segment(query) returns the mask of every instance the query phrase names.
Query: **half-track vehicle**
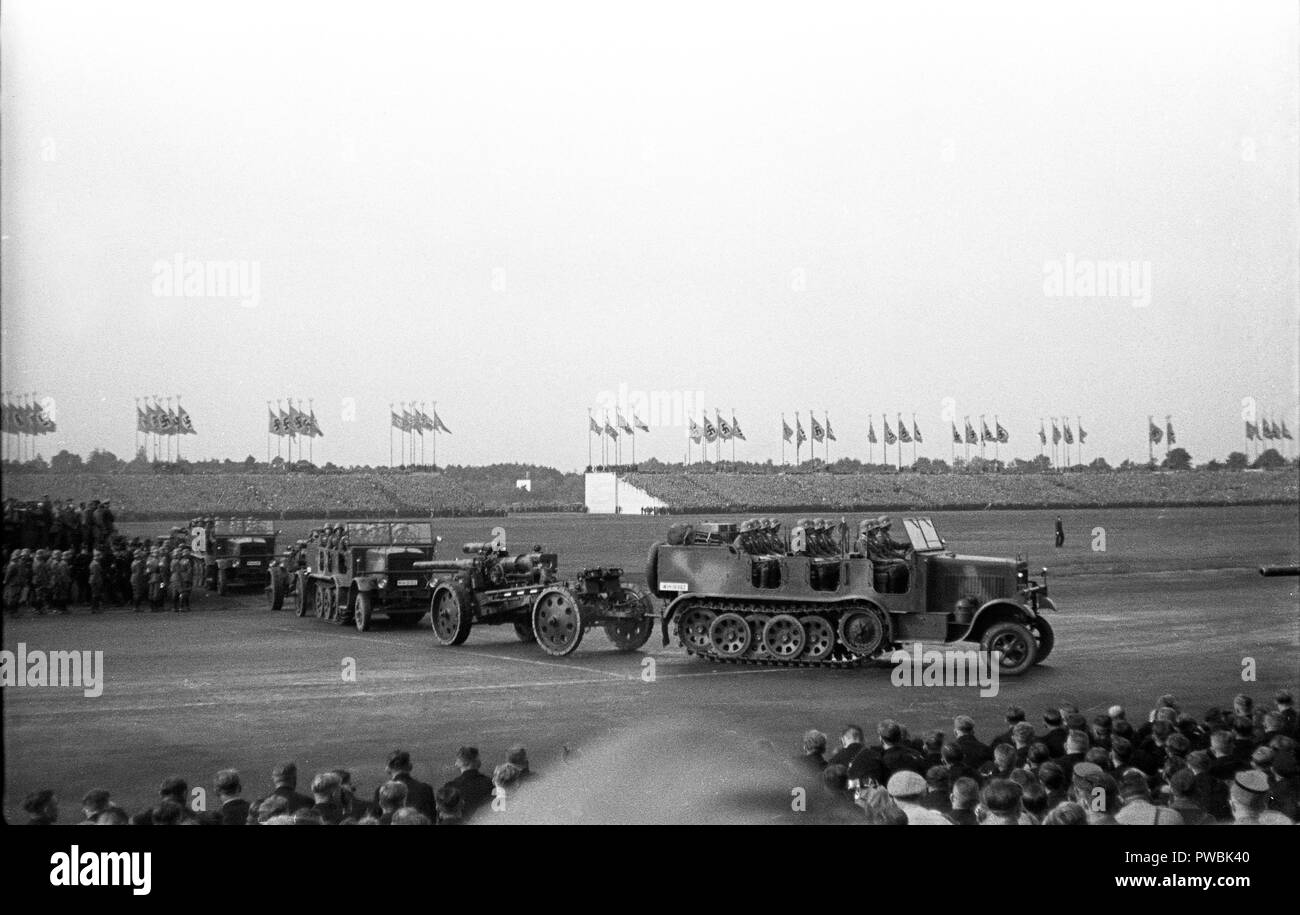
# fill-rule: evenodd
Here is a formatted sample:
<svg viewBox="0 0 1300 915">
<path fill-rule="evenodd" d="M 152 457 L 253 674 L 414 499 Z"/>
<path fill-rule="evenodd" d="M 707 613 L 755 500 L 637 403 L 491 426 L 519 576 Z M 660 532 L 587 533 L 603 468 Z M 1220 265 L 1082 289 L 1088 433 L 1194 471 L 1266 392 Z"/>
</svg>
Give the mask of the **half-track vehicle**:
<svg viewBox="0 0 1300 915">
<path fill-rule="evenodd" d="M 674 525 L 666 542 L 655 543 L 648 556 L 647 581 L 652 593 L 668 602 L 661 618 L 664 645 L 668 644 L 670 623 L 687 652 L 714 661 L 813 667 L 852 667 L 908 643 L 978 642 L 985 651 L 999 653 L 999 673 L 1016 676 L 1049 657 L 1055 637 L 1043 611 L 1056 609 L 1047 592 L 1047 569 L 1042 569 L 1042 581 L 1030 580 L 1027 560 L 958 555 L 948 549 L 928 517 L 904 518 L 906 542 L 889 539 L 887 518 L 861 524 L 859 538 L 851 545 L 845 523 L 802 522 L 785 535 L 775 520 Z"/>
<path fill-rule="evenodd" d="M 269 569 L 275 557 L 277 535 L 273 521 L 265 519 L 207 518 L 192 520 L 189 532 L 189 545 L 195 565 L 201 567 L 201 578 L 205 589 L 224 595 L 230 588 L 263 587 Z"/>
<path fill-rule="evenodd" d="M 429 521 L 384 521 L 348 521 L 313 531 L 305 545 L 280 573 L 272 574 L 269 582 L 272 609 L 291 599 L 297 616 L 311 615 L 341 625 L 353 625 L 360 631 L 367 631 L 376 617 L 382 614 L 395 623 L 411 627 L 418 624 L 428 610 L 430 573 L 419 566 L 434 558 L 437 541 Z"/>
<path fill-rule="evenodd" d="M 433 634 L 441 646 L 463 645 L 475 624 L 512 625 L 520 641 L 535 642 L 551 656 L 567 656 L 576 650 L 588 628 L 602 627 L 616 648 L 627 652 L 641 648 L 653 633 L 655 614 L 653 602 L 641 591 L 623 581 L 621 568 L 599 567 L 582 569 L 571 583 L 557 579 L 558 556 L 535 546 L 531 552 L 512 556 L 506 546 L 504 528 L 493 528 L 491 541 L 464 544 L 463 551 L 468 558 L 432 561 L 416 564 L 433 572 L 430 612 Z"/>
</svg>

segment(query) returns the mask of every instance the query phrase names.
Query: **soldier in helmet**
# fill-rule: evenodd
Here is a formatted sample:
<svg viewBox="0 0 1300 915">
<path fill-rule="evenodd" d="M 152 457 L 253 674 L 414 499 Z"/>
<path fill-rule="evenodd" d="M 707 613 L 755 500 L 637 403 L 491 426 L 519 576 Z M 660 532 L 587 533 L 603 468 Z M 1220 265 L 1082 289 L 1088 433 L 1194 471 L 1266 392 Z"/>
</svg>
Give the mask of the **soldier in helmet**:
<svg viewBox="0 0 1300 915">
<path fill-rule="evenodd" d="M 163 596 L 165 592 L 166 578 L 162 556 L 161 547 L 154 547 L 149 558 L 146 563 L 146 572 L 151 612 L 160 612 L 163 608 Z"/>
<path fill-rule="evenodd" d="M 133 612 L 141 612 L 142 606 L 148 595 L 148 576 L 147 563 L 143 549 L 136 548 L 130 566 L 130 580 Z"/>
<path fill-rule="evenodd" d="M 54 613 L 60 615 L 67 614 L 69 604 L 72 594 L 72 574 L 70 565 L 71 555 L 70 551 L 54 553 L 54 559 L 51 569 L 51 596 Z"/>
<path fill-rule="evenodd" d="M 886 593 L 906 593 L 908 586 L 908 558 L 911 552 L 911 544 L 893 540 L 889 532 L 892 523 L 887 516 L 880 516 L 867 524 L 865 529 L 866 553 L 876 569 L 879 582 L 882 572 L 887 585 Z"/>
<path fill-rule="evenodd" d="M 104 555 L 102 550 L 96 549 L 93 554 L 89 567 L 88 581 L 90 593 L 91 613 L 96 614 L 102 612 L 102 605 L 105 584 Z"/>
<path fill-rule="evenodd" d="M 51 584 L 49 554 L 47 549 L 38 549 L 35 554 L 32 565 L 31 578 L 32 604 L 34 611 L 38 614 L 43 614 L 51 602 Z"/>
<path fill-rule="evenodd" d="M 178 548 L 173 554 L 170 585 L 172 598 L 173 612 L 189 611 L 192 582 L 188 549 Z"/>
</svg>

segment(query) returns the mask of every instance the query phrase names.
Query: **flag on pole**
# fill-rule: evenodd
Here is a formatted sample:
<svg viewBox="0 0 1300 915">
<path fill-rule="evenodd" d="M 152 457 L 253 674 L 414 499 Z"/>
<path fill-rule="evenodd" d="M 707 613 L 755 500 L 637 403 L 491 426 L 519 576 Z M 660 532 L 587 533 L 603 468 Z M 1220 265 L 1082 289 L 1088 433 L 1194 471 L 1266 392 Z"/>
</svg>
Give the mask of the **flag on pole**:
<svg viewBox="0 0 1300 915">
<path fill-rule="evenodd" d="M 782 416 L 782 436 L 784 441 L 791 442 L 794 432 Z"/>
<path fill-rule="evenodd" d="M 702 439 L 702 432 L 698 424 L 693 418 L 689 418 L 689 436 L 692 442 L 696 444 L 700 444 Z"/>
<path fill-rule="evenodd" d="M 882 421 L 884 434 L 884 438 L 886 445 L 892 445 L 896 443 L 898 439 L 894 432 L 888 424 L 887 417 L 882 417 Z"/>
<path fill-rule="evenodd" d="M 437 413 L 435 408 L 432 417 L 435 432 L 442 432 L 447 434 L 451 434 L 451 430 L 445 425 Z"/>
<path fill-rule="evenodd" d="M 1282 420 L 1280 428 L 1280 434 L 1283 439 L 1292 440 L 1293 436 L 1287 427 L 1284 420 Z"/>
<path fill-rule="evenodd" d="M 1038 434 L 1040 441 L 1040 445 L 1046 445 L 1047 441 L 1047 436 L 1043 420 L 1040 419 L 1040 430 Z"/>
<path fill-rule="evenodd" d="M 991 442 L 995 441 L 995 437 L 989 429 L 985 419 L 981 416 L 981 442 Z"/>
<path fill-rule="evenodd" d="M 632 422 L 635 428 L 641 431 L 649 432 L 650 430 L 647 424 L 634 413 L 633 411 Z M 733 420 L 733 426 L 734 424 L 734 418 Z"/>
<path fill-rule="evenodd" d="M 1005 444 L 1009 443 L 1009 433 L 995 418 L 996 436 L 996 441 L 1000 444 Z"/>
<path fill-rule="evenodd" d="M 878 440 L 876 432 L 874 428 L 874 422 L 873 418 L 869 418 L 869 422 L 868 439 L 869 443 L 873 445 L 878 443 Z"/>
<path fill-rule="evenodd" d="M 837 441 L 832 429 L 828 414 L 827 413 L 825 427 L 826 441 Z"/>
<path fill-rule="evenodd" d="M 796 445 L 799 446 L 808 439 L 806 435 L 800 419 L 796 413 Z"/>
<path fill-rule="evenodd" d="M 1151 443 L 1157 444 L 1161 443 L 1164 434 L 1161 429 L 1152 422 L 1149 421 L 1149 438 Z"/>
<path fill-rule="evenodd" d="M 43 406 L 34 404 L 35 418 L 37 429 L 37 434 L 49 434 L 54 433 L 57 429 L 56 423 L 45 411 Z"/>
<path fill-rule="evenodd" d="M 616 407 L 615 414 L 616 412 L 616 424 L 617 428 L 628 434 L 634 434 L 633 428 L 621 413 L 620 409 Z"/>
<path fill-rule="evenodd" d="M 589 414 L 589 431 L 593 434 L 599 435 L 603 432 L 601 428 L 594 419 L 594 417 Z"/>
<path fill-rule="evenodd" d="M 619 436 L 617 429 L 610 425 L 608 418 L 605 419 L 604 432 L 613 440 L 617 440 Z"/>
<path fill-rule="evenodd" d="M 716 429 L 706 415 L 702 415 L 702 434 L 704 441 L 708 444 L 713 444 L 719 437 Z"/>
<path fill-rule="evenodd" d="M 732 436 L 732 430 L 730 426 L 720 413 L 720 411 L 715 411 L 718 434 L 722 440 L 729 440 Z"/>
<path fill-rule="evenodd" d="M 268 402 L 268 433 L 277 436 L 284 436 L 284 429 L 280 419 L 275 412 L 272 410 Z"/>
<path fill-rule="evenodd" d="M 1081 418 L 1077 423 L 1078 440 L 1080 444 L 1086 443 L 1087 434 L 1081 424 Z"/>
<path fill-rule="evenodd" d="M 734 438 L 744 441 L 748 441 L 745 436 L 735 417 L 734 412 L 731 421 L 731 431 Z"/>
<path fill-rule="evenodd" d="M 150 431 L 148 425 L 147 417 L 145 412 L 137 401 L 137 431 L 146 434 Z"/>
<path fill-rule="evenodd" d="M 952 442 L 955 444 L 962 444 L 964 440 L 954 421 L 951 422 Z"/>
<path fill-rule="evenodd" d="M 978 436 L 968 417 L 965 420 L 965 443 L 970 444 L 978 444 L 979 440 Z"/>
<path fill-rule="evenodd" d="M 1245 436 L 1247 440 L 1255 440 L 1260 437 L 1258 427 L 1253 423 L 1246 421 L 1245 424 Z"/>
<path fill-rule="evenodd" d="M 923 443 L 923 437 L 914 417 L 912 426 L 913 436 L 916 442 Z"/>
<path fill-rule="evenodd" d="M 1172 446 L 1176 444 L 1175 432 L 1170 421 L 1167 417 L 1166 428 L 1166 435 L 1168 444 Z"/>
<path fill-rule="evenodd" d="M 898 436 L 901 442 L 906 443 L 911 443 L 911 436 L 906 426 L 903 422 L 900 413 L 898 419 Z"/>
<path fill-rule="evenodd" d="M 312 437 L 323 437 L 323 432 L 319 424 L 313 408 L 311 407 L 309 417 L 309 435 Z"/>
<path fill-rule="evenodd" d="M 1074 443 L 1074 438 L 1072 430 L 1068 423 L 1068 418 L 1062 418 L 1063 436 L 1064 440 L 1067 445 Z"/>
<path fill-rule="evenodd" d="M 399 414 L 390 408 L 390 418 L 391 426 L 398 429 L 400 431 L 406 431 L 405 421 L 402 414 Z"/>
<path fill-rule="evenodd" d="M 825 438 L 825 432 L 821 424 L 817 420 L 810 410 L 810 429 L 813 440 L 817 442 L 822 442 Z"/>
<path fill-rule="evenodd" d="M 1060 429 L 1058 427 L 1057 420 L 1054 416 L 1053 420 L 1052 443 L 1055 445 L 1061 442 L 1062 437 Z"/>
<path fill-rule="evenodd" d="M 179 434 L 184 435 L 197 434 L 191 418 L 184 408 L 178 404 L 177 411 Z"/>
</svg>

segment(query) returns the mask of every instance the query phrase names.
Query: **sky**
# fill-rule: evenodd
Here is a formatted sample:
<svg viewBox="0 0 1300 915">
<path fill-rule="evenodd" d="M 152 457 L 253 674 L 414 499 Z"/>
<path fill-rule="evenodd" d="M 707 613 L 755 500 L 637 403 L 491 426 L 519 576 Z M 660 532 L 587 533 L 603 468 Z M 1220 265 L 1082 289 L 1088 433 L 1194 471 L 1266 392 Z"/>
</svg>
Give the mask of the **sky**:
<svg viewBox="0 0 1300 915">
<path fill-rule="evenodd" d="M 390 402 L 432 403 L 453 434 L 437 441 L 441 463 L 531 462 L 575 470 L 588 463 L 588 410 L 637 405 L 652 431 L 637 436 L 637 459 L 681 460 L 688 412 L 720 409 L 745 429 L 737 458 L 781 460 L 781 418 L 829 413 L 837 438 L 829 455 L 867 458 L 867 422 L 916 416 L 930 457 L 949 457 L 949 418 L 996 416 L 1012 437 L 1000 456 L 1036 456 L 1040 417 L 1069 416 L 1089 431 L 1083 459 L 1146 459 L 1148 415 L 1170 420 L 1197 462 L 1243 448 L 1243 414 L 1253 410 L 1296 427 L 1300 387 L 1300 39 L 1295 2 L 791 4 L 203 3 L 9 0 L 0 11 L 0 368 L 4 390 L 50 397 L 59 428 L 38 450 L 133 452 L 136 397 L 179 394 L 199 433 L 183 444 L 188 457 L 265 457 L 267 400 L 310 399 L 325 435 L 312 448 L 317 463 L 387 463 Z"/>
</svg>

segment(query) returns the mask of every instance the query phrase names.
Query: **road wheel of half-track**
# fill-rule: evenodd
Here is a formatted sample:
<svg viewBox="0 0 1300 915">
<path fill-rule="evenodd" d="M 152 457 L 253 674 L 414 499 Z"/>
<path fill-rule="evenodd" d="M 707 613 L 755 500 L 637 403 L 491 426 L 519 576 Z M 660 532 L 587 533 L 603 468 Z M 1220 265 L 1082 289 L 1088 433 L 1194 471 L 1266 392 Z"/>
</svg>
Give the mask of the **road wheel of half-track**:
<svg viewBox="0 0 1300 915">
<path fill-rule="evenodd" d="M 841 618 L 838 629 L 840 642 L 854 654 L 864 657 L 872 657 L 884 647 L 887 637 L 886 623 L 882 613 L 874 607 L 849 610 Z"/>
<path fill-rule="evenodd" d="M 714 612 L 702 607 L 686 607 L 678 618 L 678 633 L 681 644 L 689 650 L 703 654 L 709 653 L 710 648 L 709 631 L 715 617 Z"/>
<path fill-rule="evenodd" d="M 775 658 L 783 660 L 795 660 L 802 654 L 806 644 L 806 639 L 803 627 L 798 618 L 789 614 L 777 614 L 768 621 L 763 630 L 763 644 L 767 651 Z"/>
<path fill-rule="evenodd" d="M 806 646 L 804 656 L 808 661 L 821 661 L 829 657 L 833 653 L 836 643 L 836 629 L 824 616 L 814 614 L 802 618 Z"/>
</svg>

